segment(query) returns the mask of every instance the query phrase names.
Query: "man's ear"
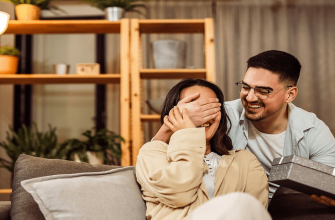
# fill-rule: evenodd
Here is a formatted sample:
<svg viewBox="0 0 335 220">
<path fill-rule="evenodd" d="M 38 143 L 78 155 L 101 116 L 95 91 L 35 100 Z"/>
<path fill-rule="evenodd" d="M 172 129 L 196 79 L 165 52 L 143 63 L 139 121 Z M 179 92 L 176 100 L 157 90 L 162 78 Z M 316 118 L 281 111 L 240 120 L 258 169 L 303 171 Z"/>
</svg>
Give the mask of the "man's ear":
<svg viewBox="0 0 335 220">
<path fill-rule="evenodd" d="M 290 87 L 287 91 L 287 92 L 286 96 L 287 94 L 286 101 L 288 103 L 294 102 L 293 101 L 296 97 L 298 93 L 298 88 L 296 86 L 292 86 L 294 87 Z"/>
</svg>

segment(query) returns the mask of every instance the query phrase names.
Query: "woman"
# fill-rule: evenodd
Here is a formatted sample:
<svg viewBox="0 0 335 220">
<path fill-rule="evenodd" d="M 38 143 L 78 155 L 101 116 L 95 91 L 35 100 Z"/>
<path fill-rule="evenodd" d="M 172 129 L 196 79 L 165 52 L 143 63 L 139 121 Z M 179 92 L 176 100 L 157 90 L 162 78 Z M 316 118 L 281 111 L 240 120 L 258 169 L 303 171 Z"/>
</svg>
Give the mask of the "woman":
<svg viewBox="0 0 335 220">
<path fill-rule="evenodd" d="M 229 120 L 224 107 L 206 123 L 197 128 L 188 116 L 186 109 L 179 110 L 176 106 L 178 101 L 189 95 L 199 92 L 201 96 L 196 100 L 215 98 L 224 106 L 224 98 L 221 90 L 216 85 L 201 79 L 184 79 L 171 89 L 164 102 L 161 117 L 164 126 L 173 132 L 168 144 L 161 141 L 151 141 L 142 147 L 137 158 L 136 171 L 137 180 L 141 187 L 143 197 L 147 205 L 146 219 L 187 219 L 193 210 L 214 197 L 234 192 L 244 192 L 253 196 L 266 207 L 268 199 L 268 183 L 264 170 L 260 165 L 255 156 L 246 150 L 233 150 L 231 140 L 227 134 L 229 130 Z"/>
</svg>

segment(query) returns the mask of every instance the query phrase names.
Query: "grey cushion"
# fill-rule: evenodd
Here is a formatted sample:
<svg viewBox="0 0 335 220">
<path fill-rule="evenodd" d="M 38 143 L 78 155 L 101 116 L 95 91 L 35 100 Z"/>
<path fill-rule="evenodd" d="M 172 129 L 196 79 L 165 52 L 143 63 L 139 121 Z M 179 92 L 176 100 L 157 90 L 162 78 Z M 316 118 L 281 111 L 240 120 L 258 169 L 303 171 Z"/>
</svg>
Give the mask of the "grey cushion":
<svg viewBox="0 0 335 220">
<path fill-rule="evenodd" d="M 21 186 L 21 181 L 33 178 L 52 175 L 61 174 L 67 174 L 87 172 L 94 172 L 105 171 L 116 168 L 120 166 L 97 165 L 91 165 L 87 163 L 79 163 L 71 161 L 52 159 L 47 159 L 36 157 L 29 156 L 24 154 L 21 154 L 15 164 L 14 175 L 12 186 L 13 191 L 11 195 L 12 208 L 10 213 L 12 220 L 43 220 L 44 218 L 37 204 L 34 200 L 32 196 Z"/>
<path fill-rule="evenodd" d="M 9 201 L 0 201 L 0 219 L 3 220 L 10 220 L 10 214 L 11 202 Z"/>
<path fill-rule="evenodd" d="M 146 208 L 145 203 L 142 199 L 141 192 L 135 178 L 135 171 L 134 167 L 124 167 L 102 172 L 94 172 L 74 174 L 66 174 L 41 177 L 22 181 L 21 184 L 34 198 L 41 210 L 47 220 L 66 220 L 89 219 L 110 220 L 108 219 L 125 220 L 145 220 L 145 214 Z"/>
</svg>

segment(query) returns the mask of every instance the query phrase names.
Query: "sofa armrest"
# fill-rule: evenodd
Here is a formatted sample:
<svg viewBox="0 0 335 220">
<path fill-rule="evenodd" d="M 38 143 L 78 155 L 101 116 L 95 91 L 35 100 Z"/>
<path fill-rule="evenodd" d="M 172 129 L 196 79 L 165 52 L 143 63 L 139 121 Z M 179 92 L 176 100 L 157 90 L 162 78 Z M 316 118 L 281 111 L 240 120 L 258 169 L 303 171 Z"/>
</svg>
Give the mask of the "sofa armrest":
<svg viewBox="0 0 335 220">
<path fill-rule="evenodd" d="M 3 220 L 9 220 L 11 219 L 10 216 L 11 202 L 9 201 L 0 201 L 0 219 Z"/>
</svg>

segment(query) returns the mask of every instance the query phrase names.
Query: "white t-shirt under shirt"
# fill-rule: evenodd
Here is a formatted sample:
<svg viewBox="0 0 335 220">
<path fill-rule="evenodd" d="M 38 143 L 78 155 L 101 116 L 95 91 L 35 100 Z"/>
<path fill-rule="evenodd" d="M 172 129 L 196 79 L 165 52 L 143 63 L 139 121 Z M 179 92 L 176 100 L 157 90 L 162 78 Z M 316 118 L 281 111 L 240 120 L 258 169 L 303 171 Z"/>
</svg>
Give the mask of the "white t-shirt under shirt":
<svg viewBox="0 0 335 220">
<path fill-rule="evenodd" d="M 269 134 L 263 133 L 256 129 L 251 122 L 247 119 L 248 125 L 248 143 L 246 149 L 254 154 L 258 159 L 260 163 L 265 170 L 265 171 L 268 176 L 271 170 L 271 166 L 273 159 L 283 156 L 283 151 L 285 136 L 285 131 L 281 133 L 277 134 Z M 272 197 L 278 185 L 269 183 L 269 198 L 273 198 Z"/>
<path fill-rule="evenodd" d="M 204 160 L 208 166 L 209 168 L 208 173 L 203 176 L 203 180 L 206 186 L 207 191 L 210 198 L 210 199 L 213 198 L 215 186 L 215 179 L 217 168 L 222 157 L 214 152 L 212 152 L 207 155 L 204 156 Z"/>
</svg>

